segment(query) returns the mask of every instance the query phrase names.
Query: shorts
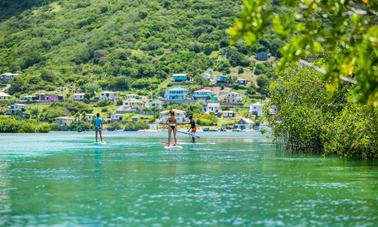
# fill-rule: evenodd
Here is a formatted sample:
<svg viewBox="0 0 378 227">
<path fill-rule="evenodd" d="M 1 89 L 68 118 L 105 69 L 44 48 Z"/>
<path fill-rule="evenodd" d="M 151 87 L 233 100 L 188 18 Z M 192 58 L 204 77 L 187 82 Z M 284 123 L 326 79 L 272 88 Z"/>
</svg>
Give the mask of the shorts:
<svg viewBox="0 0 378 227">
<path fill-rule="evenodd" d="M 101 126 L 95 126 L 95 130 L 96 132 L 101 131 L 102 131 L 102 130 Z"/>
<path fill-rule="evenodd" d="M 192 128 L 191 133 L 192 138 L 195 138 L 196 136 L 196 128 Z"/>
</svg>

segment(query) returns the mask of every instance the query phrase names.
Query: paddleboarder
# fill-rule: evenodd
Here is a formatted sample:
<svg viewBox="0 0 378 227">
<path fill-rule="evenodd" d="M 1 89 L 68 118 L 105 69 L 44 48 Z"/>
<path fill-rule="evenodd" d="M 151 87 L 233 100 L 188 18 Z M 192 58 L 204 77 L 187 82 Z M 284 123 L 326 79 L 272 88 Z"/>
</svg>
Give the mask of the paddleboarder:
<svg viewBox="0 0 378 227">
<path fill-rule="evenodd" d="M 166 123 L 168 124 L 168 141 L 167 146 L 170 147 L 171 141 L 171 135 L 173 131 L 174 140 L 174 142 L 173 146 L 176 146 L 177 144 L 177 140 L 176 136 L 177 130 L 177 122 L 175 116 L 175 112 L 172 110 L 170 110 L 169 113 L 170 114 L 169 118 L 168 118 Z"/>
<path fill-rule="evenodd" d="M 193 121 L 193 116 L 191 115 L 189 116 L 190 124 L 190 129 L 189 127 L 188 132 L 191 132 L 192 142 L 193 143 L 195 143 L 196 133 L 196 124 L 194 120 Z"/>
<path fill-rule="evenodd" d="M 96 138 L 96 142 L 98 142 L 98 134 L 100 137 L 101 143 L 103 142 L 102 135 L 103 124 L 103 120 L 100 118 L 100 114 L 98 113 L 97 113 L 95 118 L 94 121 L 94 125 L 96 136 L 95 134 Z"/>
</svg>

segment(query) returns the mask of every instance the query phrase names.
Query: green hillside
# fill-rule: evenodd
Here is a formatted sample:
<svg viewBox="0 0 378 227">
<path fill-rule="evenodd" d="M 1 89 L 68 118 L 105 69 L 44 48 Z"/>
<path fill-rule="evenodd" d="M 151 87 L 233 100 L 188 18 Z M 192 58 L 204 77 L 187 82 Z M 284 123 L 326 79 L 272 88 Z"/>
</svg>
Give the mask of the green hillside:
<svg viewBox="0 0 378 227">
<path fill-rule="evenodd" d="M 69 87 L 76 90 L 89 85 L 105 89 L 116 90 L 137 89 L 154 90 L 173 73 L 185 72 L 200 83 L 199 74 L 211 69 L 216 72 L 244 72 L 236 69 L 245 68 L 249 73 L 254 67 L 253 56 L 259 51 L 265 50 L 275 56 L 279 40 L 269 37 L 251 49 L 242 44 L 230 47 L 227 29 L 231 26 L 241 7 L 241 1 L 225 0 L 200 0 L 184 1 L 162 0 L 107 1 L 99 0 L 76 1 L 60 0 L 38 7 L 33 7 L 0 22 L 0 72 L 23 71 L 12 83 L 10 93 L 23 93 L 38 90 L 55 90 L 57 86 Z M 271 75 L 270 65 L 262 65 L 263 73 Z M 243 76 L 251 77 L 251 73 Z M 18 8 L 11 4 L 12 9 Z"/>
</svg>

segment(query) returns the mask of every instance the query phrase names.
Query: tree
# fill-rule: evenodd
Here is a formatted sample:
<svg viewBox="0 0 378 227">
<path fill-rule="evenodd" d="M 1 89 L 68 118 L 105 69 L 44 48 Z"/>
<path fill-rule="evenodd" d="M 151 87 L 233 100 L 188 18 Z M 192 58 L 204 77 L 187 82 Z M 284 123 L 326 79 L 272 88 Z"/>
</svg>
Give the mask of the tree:
<svg viewBox="0 0 378 227">
<path fill-rule="evenodd" d="M 269 81 L 267 77 L 264 75 L 259 76 L 256 80 L 257 84 L 260 87 L 256 90 L 260 93 L 266 95 L 268 95 L 269 91 L 268 90 L 269 85 Z"/>
<path fill-rule="evenodd" d="M 353 98 L 360 103 L 378 107 L 378 30 L 376 11 L 378 7 L 378 1 L 363 0 L 359 1 L 340 1 L 336 0 L 322 1 L 305 1 L 287 0 L 278 2 L 282 7 L 286 7 L 291 10 L 277 10 L 277 6 L 270 1 L 260 0 L 245 0 L 243 9 L 239 18 L 229 31 L 235 43 L 241 39 L 245 40 L 247 44 L 252 45 L 261 39 L 264 33 L 273 27 L 274 32 L 284 41 L 284 46 L 279 50 L 282 55 L 277 70 L 282 71 L 289 62 L 296 62 L 301 59 L 321 58 L 325 59 L 320 64 L 319 71 L 324 72 L 328 91 L 334 92 L 341 88 L 345 82 L 355 84 L 352 88 Z"/>
</svg>

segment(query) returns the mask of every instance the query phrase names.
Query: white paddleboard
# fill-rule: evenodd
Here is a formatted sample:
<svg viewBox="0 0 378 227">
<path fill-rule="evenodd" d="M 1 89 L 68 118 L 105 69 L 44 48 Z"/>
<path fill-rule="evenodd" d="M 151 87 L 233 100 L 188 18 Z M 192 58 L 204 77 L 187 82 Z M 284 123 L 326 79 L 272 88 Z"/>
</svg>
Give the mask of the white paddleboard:
<svg viewBox="0 0 378 227">
<path fill-rule="evenodd" d="M 104 145 L 108 144 L 107 143 L 106 141 L 100 141 L 102 142 L 98 141 L 100 142 L 95 142 L 95 144 Z"/>
<path fill-rule="evenodd" d="M 172 146 L 166 146 L 168 145 L 164 146 L 164 149 L 182 149 L 183 147 L 178 145 L 174 146 L 170 145 Z"/>
</svg>

